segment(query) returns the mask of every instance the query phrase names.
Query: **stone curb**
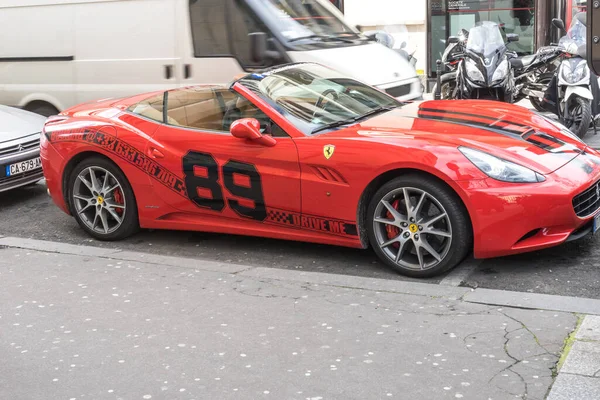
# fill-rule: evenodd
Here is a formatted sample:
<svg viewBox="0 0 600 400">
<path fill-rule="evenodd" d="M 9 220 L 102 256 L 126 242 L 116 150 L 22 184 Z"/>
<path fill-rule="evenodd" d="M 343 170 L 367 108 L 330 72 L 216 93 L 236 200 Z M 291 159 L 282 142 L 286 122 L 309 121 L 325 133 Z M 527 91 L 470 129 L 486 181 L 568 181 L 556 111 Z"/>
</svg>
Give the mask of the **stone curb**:
<svg viewBox="0 0 600 400">
<path fill-rule="evenodd" d="M 564 349 L 568 353 L 564 362 L 559 370 L 559 374 L 554 383 L 547 398 L 549 400 L 595 400 L 600 399 L 600 316 L 586 316 L 578 330 L 568 338 Z"/>
<path fill-rule="evenodd" d="M 181 268 L 185 268 L 230 274 L 236 274 L 243 277 L 299 282 L 319 285 L 351 288 L 355 289 L 434 297 L 440 297 L 467 302 L 510 307 L 600 315 L 600 300 L 592 299 L 487 289 L 480 288 L 474 289 L 427 283 L 368 278 L 345 275 L 277 269 L 211 261 L 180 257 L 175 257 L 87 246 L 11 237 L 0 238 L 0 246 L 63 254 L 98 257 L 116 260 L 133 261 Z"/>
</svg>

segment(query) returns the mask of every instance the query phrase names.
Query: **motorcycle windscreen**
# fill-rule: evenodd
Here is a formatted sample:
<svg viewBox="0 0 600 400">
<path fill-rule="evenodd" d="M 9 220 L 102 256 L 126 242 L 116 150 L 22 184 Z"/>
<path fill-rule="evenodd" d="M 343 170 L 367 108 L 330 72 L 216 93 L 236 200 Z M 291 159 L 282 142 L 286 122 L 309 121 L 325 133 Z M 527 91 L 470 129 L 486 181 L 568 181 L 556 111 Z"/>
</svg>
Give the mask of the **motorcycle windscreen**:
<svg viewBox="0 0 600 400">
<path fill-rule="evenodd" d="M 470 30 L 466 48 L 472 53 L 479 55 L 481 59 L 480 71 L 485 74 L 488 85 L 492 85 L 501 81 L 505 78 L 508 72 L 508 63 L 505 59 L 504 55 L 507 49 L 505 38 L 498 24 L 490 21 L 484 21 L 478 23 Z"/>
</svg>

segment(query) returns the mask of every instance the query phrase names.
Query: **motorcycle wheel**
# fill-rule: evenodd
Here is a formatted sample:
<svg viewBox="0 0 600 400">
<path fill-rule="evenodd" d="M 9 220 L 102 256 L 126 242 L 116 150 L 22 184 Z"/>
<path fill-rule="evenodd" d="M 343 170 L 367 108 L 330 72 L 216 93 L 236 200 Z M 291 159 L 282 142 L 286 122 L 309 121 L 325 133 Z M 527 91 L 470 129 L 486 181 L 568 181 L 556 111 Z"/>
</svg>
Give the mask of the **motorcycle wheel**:
<svg viewBox="0 0 600 400">
<path fill-rule="evenodd" d="M 444 100 L 453 99 L 455 85 L 451 82 L 446 82 L 441 85 L 441 99 Z M 437 83 L 436 83 L 433 88 L 433 89 L 432 93 L 436 94 L 435 93 L 437 89 Z"/>
<path fill-rule="evenodd" d="M 547 111 L 543 108 L 542 103 L 542 101 L 536 97 L 529 97 L 529 100 L 531 104 L 536 110 L 540 112 L 544 112 Z"/>
<path fill-rule="evenodd" d="M 540 112 L 547 112 L 547 111 L 543 106 L 543 100 L 540 99 L 536 97 L 529 97 L 530 102 L 535 109 Z M 548 72 L 547 70 L 540 78 L 538 78 L 536 83 L 543 85 L 544 88 L 548 88 L 550 85 L 552 80 L 552 76 L 547 76 Z M 546 89 L 543 90 L 546 91 Z"/>
<path fill-rule="evenodd" d="M 580 138 L 583 139 L 589 129 L 592 120 L 591 105 L 589 100 L 579 97 L 575 97 L 574 101 L 575 103 L 570 110 L 570 121 L 561 121 L 568 128 Z"/>
</svg>

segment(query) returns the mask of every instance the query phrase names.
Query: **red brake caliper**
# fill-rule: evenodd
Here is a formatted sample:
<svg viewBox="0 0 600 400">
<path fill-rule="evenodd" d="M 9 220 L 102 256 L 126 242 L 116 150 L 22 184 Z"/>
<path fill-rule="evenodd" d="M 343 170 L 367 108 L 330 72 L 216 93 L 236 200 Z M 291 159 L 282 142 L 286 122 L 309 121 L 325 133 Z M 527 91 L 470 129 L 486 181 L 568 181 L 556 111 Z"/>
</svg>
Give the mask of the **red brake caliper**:
<svg viewBox="0 0 600 400">
<path fill-rule="evenodd" d="M 121 188 L 118 188 L 114 190 L 113 195 L 114 200 L 116 204 L 122 205 L 124 204 L 124 200 L 123 195 L 120 189 Z M 123 209 L 121 208 L 115 208 L 115 210 L 118 214 L 122 214 L 123 213 Z"/>
<path fill-rule="evenodd" d="M 392 239 L 396 237 L 400 234 L 400 231 L 398 227 L 390 225 L 386 225 L 386 231 L 389 239 Z M 395 200 L 392 204 L 393 209 L 398 209 L 399 201 L 400 200 Z M 394 219 L 391 213 L 388 211 L 386 215 L 387 219 Z M 399 247 L 399 243 L 395 243 L 391 246 L 398 248 Z"/>
</svg>

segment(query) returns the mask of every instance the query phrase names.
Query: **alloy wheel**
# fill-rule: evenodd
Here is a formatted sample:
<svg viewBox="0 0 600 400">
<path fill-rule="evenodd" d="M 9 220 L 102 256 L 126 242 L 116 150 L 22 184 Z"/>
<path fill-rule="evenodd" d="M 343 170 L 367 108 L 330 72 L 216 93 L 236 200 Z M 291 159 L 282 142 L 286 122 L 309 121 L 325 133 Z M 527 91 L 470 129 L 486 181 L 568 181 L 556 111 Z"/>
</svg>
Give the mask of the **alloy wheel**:
<svg viewBox="0 0 600 400">
<path fill-rule="evenodd" d="M 385 256 L 402 268 L 413 270 L 428 270 L 434 268 L 442 262 L 447 256 L 452 244 L 452 225 L 448 214 L 440 202 L 431 194 L 421 189 L 409 187 L 402 187 L 394 190 L 385 195 L 376 206 L 373 221 L 373 228 L 377 244 Z"/>
<path fill-rule="evenodd" d="M 75 180 L 72 194 L 75 211 L 80 217 L 82 221 L 88 228 L 97 233 L 107 235 L 117 230 L 123 223 L 126 211 L 126 203 L 122 186 L 113 174 L 103 168 L 95 166 L 91 166 L 82 170 Z"/>
</svg>

